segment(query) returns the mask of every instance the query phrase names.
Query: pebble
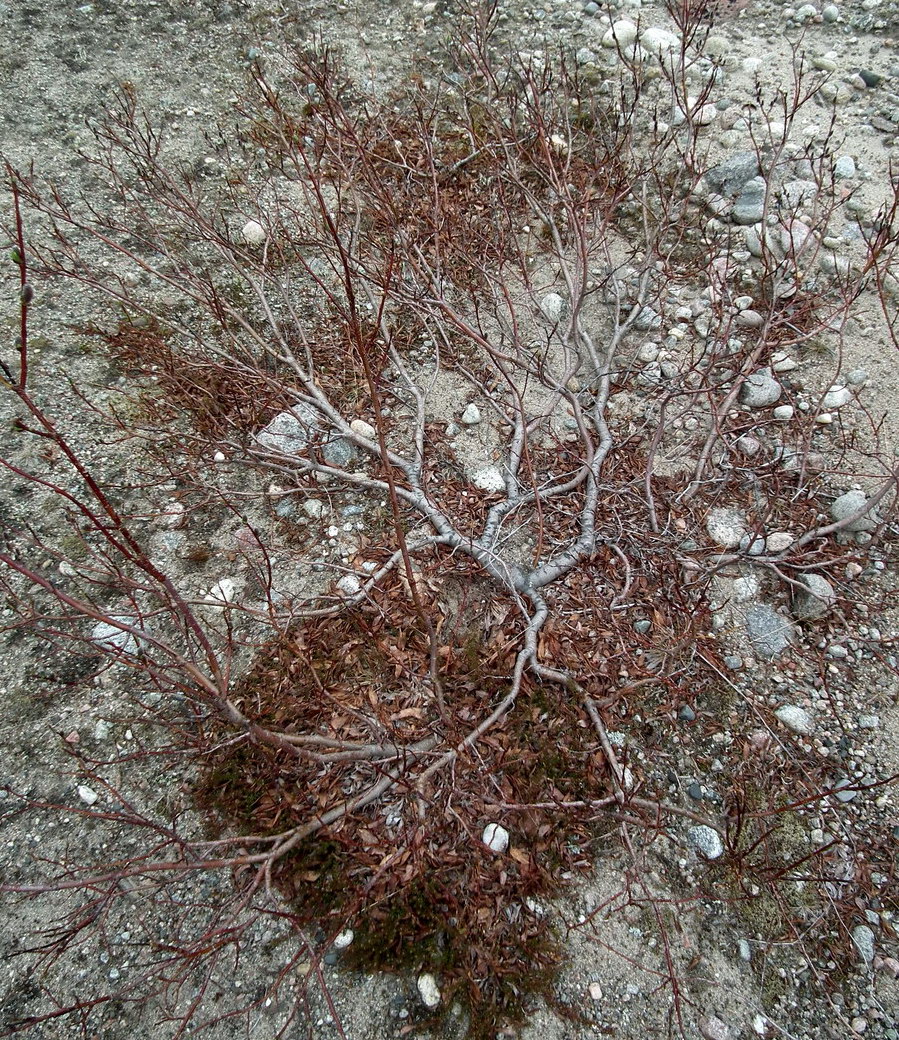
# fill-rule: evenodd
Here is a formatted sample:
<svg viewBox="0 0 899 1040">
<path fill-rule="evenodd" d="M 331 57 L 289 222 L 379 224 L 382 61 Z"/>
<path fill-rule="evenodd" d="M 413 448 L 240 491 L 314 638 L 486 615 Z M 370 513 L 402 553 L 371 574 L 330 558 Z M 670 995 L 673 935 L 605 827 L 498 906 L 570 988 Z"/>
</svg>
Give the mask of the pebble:
<svg viewBox="0 0 899 1040">
<path fill-rule="evenodd" d="M 340 592 L 348 597 L 356 595 L 361 591 L 362 587 L 360 580 L 355 574 L 346 574 L 337 581 L 337 587 Z"/>
<path fill-rule="evenodd" d="M 308 446 L 311 430 L 317 426 L 317 415 L 311 407 L 303 404 L 296 404 L 289 410 L 279 413 L 255 436 L 256 442 L 263 448 L 287 454 L 299 454 Z"/>
<path fill-rule="evenodd" d="M 687 837 L 691 846 L 704 855 L 707 859 L 712 860 L 719 858 L 724 852 L 724 847 L 720 837 L 716 831 L 704 824 L 688 828 Z"/>
<path fill-rule="evenodd" d="M 788 421 L 792 419 L 795 413 L 795 411 L 792 405 L 783 405 L 775 408 L 772 413 L 775 420 L 782 421 Z"/>
<path fill-rule="evenodd" d="M 481 421 L 481 414 L 476 404 L 470 402 L 464 410 L 460 418 L 460 422 L 467 426 L 478 425 Z"/>
<path fill-rule="evenodd" d="M 780 653 L 790 645 L 794 634 L 793 626 L 768 604 L 758 603 L 750 606 L 746 611 L 744 620 L 746 631 L 755 652 L 763 657 L 771 658 Z"/>
<path fill-rule="evenodd" d="M 508 831 L 499 824 L 491 823 L 484 828 L 481 839 L 484 845 L 492 851 L 498 853 L 502 853 L 506 851 L 509 845 L 510 836 Z"/>
<path fill-rule="evenodd" d="M 557 324 L 565 318 L 568 312 L 568 305 L 560 294 L 552 292 L 545 295 L 540 302 L 540 308 L 541 312 L 546 319 L 553 324 Z"/>
<path fill-rule="evenodd" d="M 744 938 L 738 939 L 738 951 L 740 959 L 745 962 L 750 962 L 752 958 L 752 953 L 750 943 Z"/>
<path fill-rule="evenodd" d="M 811 715 L 803 708 L 793 705 L 784 705 L 774 713 L 781 723 L 794 732 L 803 736 L 810 736 L 814 733 L 815 727 Z"/>
<path fill-rule="evenodd" d="M 265 229 L 261 223 L 255 220 L 249 220 L 243 227 L 241 233 L 244 242 L 249 245 L 260 245 L 265 242 L 267 235 Z"/>
<path fill-rule="evenodd" d="M 481 490 L 489 492 L 500 492 L 505 490 L 505 483 L 502 472 L 495 465 L 478 469 L 471 476 L 471 483 Z"/>
<path fill-rule="evenodd" d="M 100 649 L 107 652 L 118 652 L 128 655 L 134 655 L 138 649 L 138 639 L 134 634 L 124 631 L 113 624 L 101 621 L 96 623 L 92 628 L 90 638 L 93 643 Z M 110 615 L 111 620 L 135 626 L 136 618 L 124 615 Z"/>
<path fill-rule="evenodd" d="M 834 177 L 838 179 L 849 179 L 856 176 L 856 165 L 852 156 L 846 155 L 842 155 L 836 159 L 833 167 Z"/>
<path fill-rule="evenodd" d="M 875 935 L 872 929 L 867 925 L 859 925 L 852 929 L 852 939 L 860 960 L 866 965 L 870 966 L 874 962 L 875 948 Z"/>
<path fill-rule="evenodd" d="M 78 785 L 76 790 L 79 797 L 86 805 L 93 806 L 99 799 L 99 794 L 89 787 L 85 785 Z"/>
<path fill-rule="evenodd" d="M 306 515 L 313 519 L 320 519 L 325 510 L 325 505 L 323 501 L 315 498 L 305 499 L 302 505 L 302 509 Z"/>
<path fill-rule="evenodd" d="M 838 497 L 831 505 L 830 514 L 834 521 L 839 522 L 854 514 L 864 506 L 867 501 L 867 496 L 860 490 L 851 490 Z M 847 525 L 845 530 L 856 532 L 873 531 L 876 526 L 876 520 L 869 514 L 863 516 Z"/>
<path fill-rule="evenodd" d="M 210 588 L 205 597 L 206 602 L 222 605 L 233 602 L 236 592 L 236 584 L 232 578 L 225 577 Z"/>
<path fill-rule="evenodd" d="M 704 1040 L 730 1040 L 731 1036 L 731 1031 L 729 1027 L 726 1023 L 716 1016 L 708 1016 L 700 1019 L 698 1023 L 699 1031 Z"/>
<path fill-rule="evenodd" d="M 753 225 L 759 223 L 763 218 L 767 186 L 763 177 L 754 177 L 745 183 L 733 207 L 731 214 L 731 220 L 738 225 Z"/>
<path fill-rule="evenodd" d="M 773 378 L 771 369 L 765 367 L 748 376 L 741 389 L 741 402 L 753 408 L 763 408 L 775 404 L 779 399 L 782 393 L 782 386 Z"/>
<path fill-rule="evenodd" d="M 603 997 L 603 992 L 600 984 L 596 982 L 591 982 L 588 987 L 588 992 L 592 1001 L 600 1001 Z"/>
<path fill-rule="evenodd" d="M 709 536 L 715 544 L 725 548 L 737 548 L 746 532 L 746 526 L 744 516 L 738 510 L 726 507 L 721 507 L 710 510 L 706 520 L 706 528 Z"/>
<path fill-rule="evenodd" d="M 345 929 L 336 936 L 333 943 L 334 947 L 338 949 L 344 949 L 351 945 L 355 937 L 353 929 Z"/>
<path fill-rule="evenodd" d="M 794 539 L 792 535 L 787 532 L 774 532 L 766 538 L 766 547 L 769 553 L 775 554 L 786 551 L 793 543 Z"/>
<path fill-rule="evenodd" d="M 863 1034 L 866 1031 L 868 1023 L 866 1019 L 860 1016 L 853 1019 L 851 1023 L 851 1028 L 853 1032 L 859 1035 Z"/>
<path fill-rule="evenodd" d="M 838 6 L 832 4 L 828 4 L 823 7 L 822 12 L 822 16 L 825 22 L 832 23 L 837 21 L 840 15 Z"/>
<path fill-rule="evenodd" d="M 829 581 L 819 574 L 808 573 L 796 578 L 800 583 L 805 586 L 808 591 L 804 592 L 794 589 L 792 600 L 792 614 L 799 620 L 813 620 L 824 616 L 835 606 L 837 597 L 833 587 Z"/>
<path fill-rule="evenodd" d="M 758 157 L 754 151 L 741 151 L 735 153 L 714 167 L 705 174 L 706 183 L 714 191 L 723 195 L 732 196 L 736 194 L 750 181 L 757 177 L 759 170 Z"/>
<path fill-rule="evenodd" d="M 824 396 L 823 401 L 823 408 L 830 410 L 835 410 L 841 408 L 852 400 L 852 393 L 846 386 L 832 386 Z"/>
<path fill-rule="evenodd" d="M 633 627 L 634 631 L 639 634 L 645 634 L 651 629 L 651 622 L 646 619 L 642 619 L 634 622 Z"/>
<path fill-rule="evenodd" d="M 678 716 L 679 720 L 686 722 L 693 722 L 696 718 L 696 713 L 690 705 L 685 704 L 679 709 Z"/>
<path fill-rule="evenodd" d="M 340 435 L 329 439 L 322 444 L 321 449 L 324 460 L 331 466 L 346 469 L 350 465 L 355 455 L 352 443 Z"/>
<path fill-rule="evenodd" d="M 375 440 L 377 435 L 376 428 L 364 420 L 358 419 L 354 419 L 350 424 L 351 431 L 358 436 L 371 440 Z"/>
<path fill-rule="evenodd" d="M 435 1009 L 440 1005 L 441 999 L 441 993 L 436 978 L 431 973 L 422 973 L 417 980 L 417 987 L 420 998 L 423 1004 L 430 1009 Z"/>
<path fill-rule="evenodd" d="M 602 38 L 602 45 L 607 48 L 617 48 L 626 49 L 636 42 L 638 34 L 637 26 L 631 21 L 623 19 L 613 22 Z"/>
<path fill-rule="evenodd" d="M 834 797 L 841 803 L 845 804 L 854 801 L 859 793 L 857 790 L 848 790 L 847 788 L 851 787 L 852 781 L 846 778 L 843 778 L 835 784 Z"/>
<path fill-rule="evenodd" d="M 846 647 L 839 644 L 833 644 L 827 649 L 828 656 L 835 660 L 843 660 L 847 658 L 849 653 Z"/>
</svg>

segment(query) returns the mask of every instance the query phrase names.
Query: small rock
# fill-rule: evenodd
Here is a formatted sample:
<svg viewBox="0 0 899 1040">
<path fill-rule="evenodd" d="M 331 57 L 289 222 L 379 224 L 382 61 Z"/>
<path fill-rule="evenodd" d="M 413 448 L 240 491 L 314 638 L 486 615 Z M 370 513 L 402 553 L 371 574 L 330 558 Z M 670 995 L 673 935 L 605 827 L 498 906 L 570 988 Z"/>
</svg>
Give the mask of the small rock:
<svg viewBox="0 0 899 1040">
<path fill-rule="evenodd" d="M 323 501 L 313 498 L 303 500 L 302 509 L 306 515 L 313 519 L 318 519 L 322 517 L 325 509 L 325 505 Z"/>
<path fill-rule="evenodd" d="M 720 837 L 716 831 L 705 825 L 699 825 L 690 828 L 687 833 L 688 840 L 692 847 L 704 855 L 707 859 L 712 860 L 719 858 L 724 852 L 724 847 Z"/>
<path fill-rule="evenodd" d="M 774 379 L 770 368 L 763 368 L 750 375 L 744 383 L 741 389 L 741 399 L 743 403 L 753 408 L 762 408 L 775 404 L 779 399 L 782 393 L 782 386 Z"/>
<path fill-rule="evenodd" d="M 244 242 L 249 245 L 260 245 L 265 242 L 267 235 L 266 231 L 262 224 L 255 220 L 249 220 L 243 227 L 241 233 Z"/>
<path fill-rule="evenodd" d="M 603 36 L 602 45 L 607 48 L 614 48 L 619 47 L 624 50 L 629 48 L 637 41 L 638 31 L 637 26 L 629 20 L 618 20 L 613 23 Z"/>
<path fill-rule="evenodd" d="M 113 623 L 101 622 L 96 622 L 91 631 L 90 639 L 98 648 L 106 652 L 116 652 L 125 655 L 133 655 L 137 653 L 139 645 L 138 639 L 130 632 L 124 631 Z M 111 622 L 118 621 L 136 627 L 136 620 L 133 616 L 121 615 L 109 615 Z"/>
<path fill-rule="evenodd" d="M 758 157 L 756 153 L 751 151 L 742 151 L 729 156 L 726 160 L 714 167 L 705 174 L 705 179 L 712 190 L 723 195 L 732 196 L 738 192 L 751 180 L 757 177 L 759 170 Z"/>
<path fill-rule="evenodd" d="M 737 548 L 746 532 L 746 526 L 744 517 L 738 510 L 726 507 L 711 509 L 706 520 L 706 528 L 710 537 L 715 544 L 725 548 Z"/>
<path fill-rule="evenodd" d="M 865 69 L 859 69 L 859 75 L 866 87 L 870 89 L 879 86 L 883 80 L 883 76 L 871 70 Z"/>
<path fill-rule="evenodd" d="M 745 613 L 744 621 L 748 637 L 756 654 L 766 658 L 772 658 L 787 648 L 791 643 L 794 633 L 793 626 L 768 604 L 758 603 L 749 606 Z"/>
<path fill-rule="evenodd" d="M 333 944 L 336 949 L 343 949 L 351 945 L 354 939 L 354 931 L 351 929 L 345 929 L 335 937 Z"/>
<path fill-rule="evenodd" d="M 696 713 L 690 705 L 685 704 L 679 709 L 678 716 L 679 720 L 686 722 L 693 722 L 696 718 Z"/>
<path fill-rule="evenodd" d="M 750 962 L 752 958 L 752 953 L 750 943 L 744 938 L 738 939 L 738 951 L 740 959 L 745 962 Z"/>
<path fill-rule="evenodd" d="M 859 925 L 852 929 L 852 939 L 860 959 L 864 964 L 869 966 L 873 964 L 875 953 L 875 935 L 872 929 L 867 925 Z"/>
<path fill-rule="evenodd" d="M 591 982 L 588 987 L 588 991 L 591 999 L 595 1001 L 600 1001 L 603 997 L 603 992 L 600 984 L 596 982 Z"/>
<path fill-rule="evenodd" d="M 341 469 L 347 469 L 355 457 L 355 452 L 352 443 L 342 436 L 333 436 L 321 445 L 322 457 L 328 465 Z"/>
<path fill-rule="evenodd" d="M 804 592 L 794 588 L 792 599 L 792 613 L 797 620 L 812 620 L 822 617 L 828 613 L 836 603 L 837 598 L 833 586 L 823 576 L 812 573 L 807 573 L 796 578 L 808 591 Z"/>
<path fill-rule="evenodd" d="M 862 1035 L 866 1031 L 868 1023 L 866 1019 L 860 1016 L 856 1016 L 850 1023 L 852 1031 L 858 1035 Z"/>
<path fill-rule="evenodd" d="M 689 785 L 687 789 L 687 793 L 690 798 L 696 801 L 701 801 L 704 795 L 703 788 L 697 781 Z"/>
<path fill-rule="evenodd" d="M 640 619 L 642 620 L 635 621 L 633 625 L 634 631 L 638 634 L 645 634 L 651 629 L 651 622 L 646 619 Z"/>
<path fill-rule="evenodd" d="M 481 840 L 491 851 L 498 853 L 502 853 L 506 851 L 509 845 L 510 838 L 509 833 L 505 828 L 498 824 L 490 823 L 484 829 Z"/>
<path fill-rule="evenodd" d="M 867 501 L 867 496 L 860 490 L 852 490 L 840 496 L 831 504 L 830 514 L 835 523 L 844 520 L 864 507 Z M 876 528 L 877 522 L 873 515 L 869 513 L 863 515 L 858 519 L 848 524 L 844 530 L 855 532 L 870 532 Z"/>
<path fill-rule="evenodd" d="M 554 292 L 545 295 L 540 302 L 540 308 L 541 312 L 546 319 L 553 324 L 557 324 L 563 320 L 567 315 L 569 310 L 567 303 L 562 296 Z"/>
<path fill-rule="evenodd" d="M 354 596 L 360 592 L 362 588 L 359 578 L 354 574 L 346 574 L 337 581 L 337 589 L 344 595 L 348 597 Z"/>
<path fill-rule="evenodd" d="M 476 404 L 470 402 L 463 412 L 460 418 L 460 422 L 467 426 L 478 425 L 481 421 L 481 414 Z"/>
<path fill-rule="evenodd" d="M 784 705 L 774 713 L 781 723 L 794 732 L 803 736 L 811 736 L 815 729 L 812 717 L 805 709 L 794 705 Z"/>
<path fill-rule="evenodd" d="M 97 740 L 105 740 L 110 736 L 112 725 L 107 721 L 102 719 L 97 721 L 94 727 L 94 738 Z"/>
<path fill-rule="evenodd" d="M 877 730 L 880 726 L 880 718 L 876 715 L 864 714 L 859 716 L 858 721 L 859 728 L 870 730 Z"/>
<path fill-rule="evenodd" d="M 775 554 L 786 551 L 793 543 L 795 539 L 792 535 L 787 532 L 774 532 L 766 538 L 766 546 L 768 553 Z"/>
<path fill-rule="evenodd" d="M 287 454 L 299 454 L 308 446 L 311 432 L 317 427 L 317 414 L 311 407 L 303 404 L 296 404 L 289 410 L 279 413 L 255 436 L 256 442 L 263 448 Z"/>
<path fill-rule="evenodd" d="M 840 179 L 847 179 L 855 177 L 856 173 L 856 165 L 852 156 L 844 155 L 837 158 L 834 164 L 833 170 L 835 178 Z"/>
<path fill-rule="evenodd" d="M 78 785 L 76 790 L 79 797 L 86 805 L 93 806 L 99 799 L 99 794 L 89 787 L 85 785 Z"/>
<path fill-rule="evenodd" d="M 839 8 L 833 4 L 828 4 L 823 7 L 822 12 L 823 21 L 830 23 L 836 22 L 839 18 Z"/>
<path fill-rule="evenodd" d="M 834 797 L 841 803 L 845 804 L 854 801 L 859 793 L 857 790 L 852 789 L 852 781 L 847 778 L 841 778 L 834 786 Z"/>
<path fill-rule="evenodd" d="M 779 421 L 788 421 L 792 419 L 795 413 L 792 405 L 783 405 L 774 408 L 772 414 L 774 418 Z"/>
<path fill-rule="evenodd" d="M 479 468 L 471 476 L 471 481 L 474 486 L 484 491 L 491 492 L 500 492 L 505 490 L 505 481 L 501 472 L 497 467 L 493 466 Z"/>
<path fill-rule="evenodd" d="M 764 538 L 759 536 L 753 536 L 747 533 L 741 539 L 739 545 L 740 551 L 746 553 L 751 556 L 759 556 L 764 554 L 766 550 L 766 542 Z M 749 579 L 745 578 L 740 578 L 735 581 L 735 592 L 740 602 L 740 592 L 737 591 L 737 582 L 745 582 Z M 758 592 L 758 584 L 756 581 L 754 587 L 755 591 L 748 595 L 744 595 L 743 600 L 751 598 Z M 745 583 L 741 588 L 745 588 Z"/>
<path fill-rule="evenodd" d="M 236 584 L 233 579 L 226 577 L 215 584 L 207 593 L 205 597 L 206 602 L 222 605 L 233 602 L 236 592 Z"/>
<path fill-rule="evenodd" d="M 429 973 L 422 973 L 417 980 L 417 987 L 420 998 L 423 1004 L 430 1009 L 435 1009 L 441 1004 L 441 994 L 435 977 Z"/>
<path fill-rule="evenodd" d="M 846 377 L 847 384 L 851 386 L 862 387 L 869 381 L 869 374 L 866 369 L 858 368 L 850 371 Z"/>
<path fill-rule="evenodd" d="M 754 177 L 745 183 L 733 207 L 731 214 L 731 219 L 734 223 L 745 226 L 756 224 L 763 220 L 767 186 L 763 177 Z"/>
<path fill-rule="evenodd" d="M 834 386 L 824 395 L 823 402 L 823 407 L 829 410 L 835 410 L 841 408 L 852 400 L 852 393 L 846 386 Z"/>
<path fill-rule="evenodd" d="M 351 431 L 358 436 L 371 440 L 375 440 L 377 436 L 377 432 L 374 426 L 363 420 L 359 419 L 355 419 L 350 424 Z"/>
<path fill-rule="evenodd" d="M 730 1040 L 731 1036 L 731 1031 L 728 1025 L 719 1018 L 715 1016 L 708 1016 L 700 1019 L 698 1023 L 699 1031 L 704 1040 Z"/>
</svg>

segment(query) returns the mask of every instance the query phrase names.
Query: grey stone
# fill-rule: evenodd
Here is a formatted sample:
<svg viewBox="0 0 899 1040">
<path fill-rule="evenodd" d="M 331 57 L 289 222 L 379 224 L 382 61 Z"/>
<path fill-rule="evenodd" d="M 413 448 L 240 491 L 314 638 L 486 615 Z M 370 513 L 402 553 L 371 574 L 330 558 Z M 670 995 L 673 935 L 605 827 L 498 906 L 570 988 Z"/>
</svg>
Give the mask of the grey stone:
<svg viewBox="0 0 899 1040">
<path fill-rule="evenodd" d="M 804 586 L 807 591 L 802 591 L 794 588 L 791 607 L 794 617 L 798 620 L 806 621 L 820 618 L 828 614 L 836 603 L 836 593 L 830 582 L 821 575 L 813 573 L 808 573 L 797 577 L 798 581 Z"/>
<path fill-rule="evenodd" d="M 884 77 L 870 69 L 859 69 L 859 75 L 867 88 L 874 88 L 880 85 Z"/>
<path fill-rule="evenodd" d="M 858 925 L 852 931 L 852 939 L 860 959 L 865 965 L 869 966 L 873 964 L 875 953 L 875 935 L 872 929 L 866 925 Z"/>
<path fill-rule="evenodd" d="M 835 784 L 834 797 L 841 803 L 848 803 L 856 799 L 859 793 L 858 790 L 846 789 L 852 787 L 852 781 L 844 777 Z"/>
<path fill-rule="evenodd" d="M 637 330 L 644 331 L 652 330 L 660 328 L 662 323 L 662 316 L 650 306 L 644 306 L 635 318 L 633 327 Z"/>
<path fill-rule="evenodd" d="M 317 413 L 310 406 L 300 403 L 274 417 L 255 437 L 256 442 L 263 448 L 287 454 L 300 454 L 308 445 L 311 434 L 317 427 Z"/>
<path fill-rule="evenodd" d="M 706 520 L 706 528 L 710 537 L 715 544 L 725 548 L 735 548 L 739 546 L 741 540 L 746 533 L 746 525 L 744 515 L 734 508 L 720 507 L 710 511 Z"/>
<path fill-rule="evenodd" d="M 852 156 L 844 155 L 837 158 L 834 164 L 833 170 L 835 178 L 840 179 L 849 179 L 855 177 L 856 173 L 856 165 Z"/>
<path fill-rule="evenodd" d="M 325 509 L 325 505 L 323 501 L 313 498 L 304 500 L 302 507 L 304 513 L 311 518 L 317 519 L 322 516 Z"/>
<path fill-rule="evenodd" d="M 779 721 L 789 729 L 802 736 L 811 736 L 814 732 L 814 722 L 810 714 L 803 708 L 793 705 L 785 705 L 776 710 L 775 714 Z"/>
<path fill-rule="evenodd" d="M 133 655 L 137 653 L 139 646 L 139 640 L 133 633 L 124 631 L 115 624 L 101 621 L 93 626 L 90 637 L 92 642 L 101 650 L 107 653 L 120 653 L 124 655 Z M 136 617 L 128 615 L 109 615 L 111 622 L 118 621 L 138 628 Z"/>
<path fill-rule="evenodd" d="M 639 634 L 645 634 L 651 629 L 651 621 L 644 619 L 634 622 L 633 627 L 635 632 Z"/>
<path fill-rule="evenodd" d="M 563 320 L 567 315 L 569 311 L 567 303 L 562 296 L 554 292 L 550 292 L 543 297 L 540 303 L 540 308 L 541 312 L 546 319 L 553 324 L 557 324 Z"/>
<path fill-rule="evenodd" d="M 497 466 L 488 466 L 477 469 L 471 476 L 471 481 L 475 486 L 484 491 L 491 492 L 499 492 L 505 490 L 505 482 L 502 473 Z"/>
<path fill-rule="evenodd" d="M 347 439 L 338 436 L 325 441 L 322 445 L 322 456 L 328 464 L 337 468 L 346 469 L 352 462 L 355 457 L 355 452 L 353 446 Z"/>
<path fill-rule="evenodd" d="M 763 177 L 754 177 L 745 183 L 734 205 L 731 215 L 732 221 L 739 225 L 753 225 L 759 223 L 763 218 L 767 186 Z"/>
<path fill-rule="evenodd" d="M 696 718 L 696 713 L 690 705 L 685 704 L 679 709 L 678 716 L 679 720 L 686 722 L 693 722 Z"/>
<path fill-rule="evenodd" d="M 766 658 L 772 658 L 779 654 L 791 644 L 794 634 L 794 630 L 790 622 L 775 611 L 770 605 L 760 603 L 750 605 L 745 611 L 744 622 L 748 637 L 756 654 Z"/>
<path fill-rule="evenodd" d="M 837 22 L 840 16 L 839 8 L 833 4 L 828 4 L 823 7 L 822 12 L 823 21 L 830 23 Z"/>
<path fill-rule="evenodd" d="M 699 801 L 703 800 L 703 790 L 701 784 L 695 782 L 688 785 L 687 792 L 688 796 L 694 800 Z"/>
<path fill-rule="evenodd" d="M 826 410 L 836 410 L 844 406 L 852 400 L 852 393 L 846 386 L 832 386 L 824 396 L 822 404 Z"/>
<path fill-rule="evenodd" d="M 481 421 L 481 414 L 476 404 L 468 403 L 460 418 L 460 422 L 464 425 L 469 426 L 478 425 Z"/>
<path fill-rule="evenodd" d="M 782 393 L 782 387 L 773 377 L 771 369 L 766 367 L 759 370 L 749 376 L 741 388 L 741 401 L 750 407 L 757 408 L 769 407 L 778 401 Z"/>
<path fill-rule="evenodd" d="M 705 179 L 711 189 L 719 194 L 731 196 L 736 195 L 748 182 L 757 177 L 759 170 L 758 157 L 753 151 L 742 151 L 732 155 L 706 173 Z"/>
<path fill-rule="evenodd" d="M 836 522 L 842 521 L 862 509 L 867 501 L 867 496 L 860 490 L 852 490 L 840 496 L 832 503 L 830 511 L 832 519 Z M 870 512 L 853 521 L 846 526 L 845 530 L 853 532 L 870 532 L 876 528 L 878 522 Z"/>
<path fill-rule="evenodd" d="M 716 831 L 704 824 L 688 828 L 687 837 L 691 846 L 707 858 L 711 860 L 719 858 L 724 852 L 724 847 L 720 837 Z"/>
</svg>

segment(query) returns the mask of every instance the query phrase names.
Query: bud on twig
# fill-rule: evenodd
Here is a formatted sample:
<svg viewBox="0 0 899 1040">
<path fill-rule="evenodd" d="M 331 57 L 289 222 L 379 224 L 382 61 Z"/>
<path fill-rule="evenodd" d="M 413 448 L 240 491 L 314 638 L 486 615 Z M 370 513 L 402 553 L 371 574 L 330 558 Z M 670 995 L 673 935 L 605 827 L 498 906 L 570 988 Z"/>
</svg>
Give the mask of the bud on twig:
<svg viewBox="0 0 899 1040">
<path fill-rule="evenodd" d="M 32 301 L 34 294 L 33 288 L 29 283 L 25 283 L 22 287 L 20 293 L 20 298 L 23 303 L 28 304 Z"/>
</svg>

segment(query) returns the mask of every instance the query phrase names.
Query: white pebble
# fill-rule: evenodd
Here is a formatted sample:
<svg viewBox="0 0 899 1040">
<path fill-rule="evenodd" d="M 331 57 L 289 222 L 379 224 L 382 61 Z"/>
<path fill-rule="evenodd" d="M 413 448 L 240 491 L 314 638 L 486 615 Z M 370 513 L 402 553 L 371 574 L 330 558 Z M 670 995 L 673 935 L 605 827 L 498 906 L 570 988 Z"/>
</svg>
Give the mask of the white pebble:
<svg viewBox="0 0 899 1040">
<path fill-rule="evenodd" d="M 251 245 L 260 245 L 266 240 L 267 234 L 261 223 L 255 220 L 250 220 L 244 226 L 241 233 L 246 244 Z"/>
<path fill-rule="evenodd" d="M 429 973 L 424 973 L 418 977 L 417 984 L 418 993 L 424 1005 L 430 1009 L 435 1009 L 440 1005 L 441 999 L 441 995 L 437 981 L 433 975 Z"/>
<path fill-rule="evenodd" d="M 484 828 L 481 841 L 492 851 L 499 853 L 505 852 L 509 845 L 509 832 L 499 824 L 491 823 Z"/>
<path fill-rule="evenodd" d="M 85 785 L 78 785 L 77 789 L 77 793 L 80 799 L 88 806 L 93 806 L 99 799 L 99 795 L 92 789 Z"/>
</svg>

